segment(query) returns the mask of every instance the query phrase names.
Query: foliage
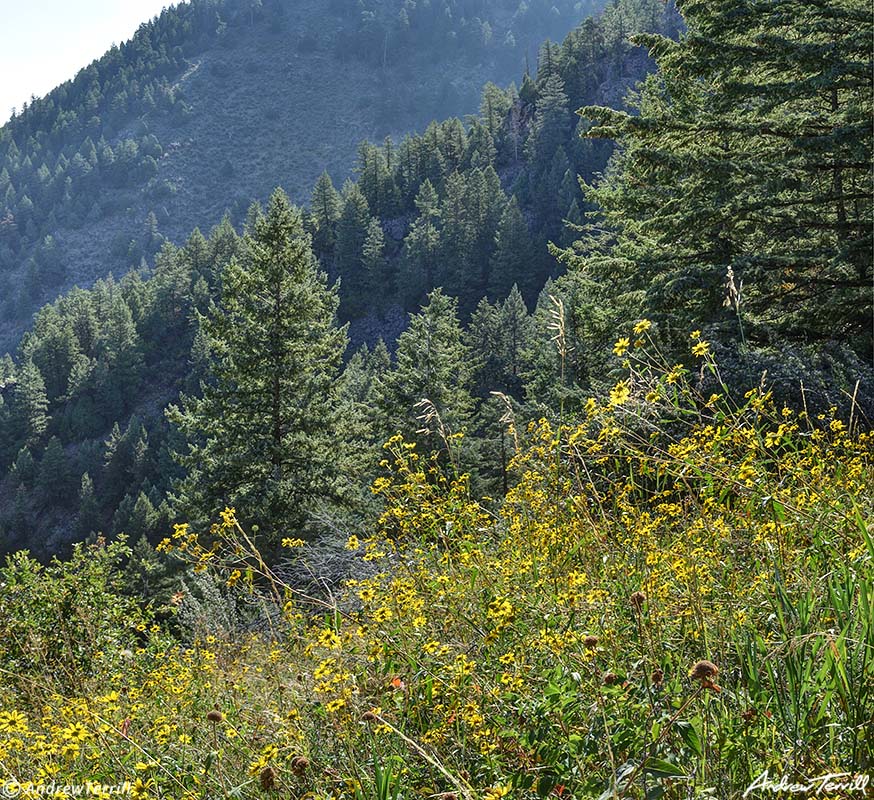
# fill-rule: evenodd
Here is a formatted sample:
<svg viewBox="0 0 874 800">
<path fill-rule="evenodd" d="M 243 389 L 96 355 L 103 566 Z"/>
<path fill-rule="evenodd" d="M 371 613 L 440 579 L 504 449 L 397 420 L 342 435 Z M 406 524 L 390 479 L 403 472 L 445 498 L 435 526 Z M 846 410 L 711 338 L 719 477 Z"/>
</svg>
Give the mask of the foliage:
<svg viewBox="0 0 874 800">
<path fill-rule="evenodd" d="M 237 235 L 227 220 L 212 232 L 209 241 L 196 230 L 182 249 L 164 243 L 151 275 L 130 274 L 121 281 L 101 281 L 89 290 L 75 290 L 40 311 L 19 349 L 19 364 L 9 360 L 0 387 L 0 469 L 11 478 L 0 494 L 18 493 L 20 504 L 0 510 L 0 533 L 6 551 L 27 543 L 50 556 L 74 539 L 80 541 L 92 531 L 129 529 L 134 506 L 147 500 L 156 510 L 141 527 L 149 535 L 170 522 L 164 495 L 178 472 L 170 456 L 172 442 L 161 412 L 176 391 L 201 379 L 202 360 L 193 319 L 195 308 L 205 312 L 211 286 L 215 286 L 222 268 L 238 248 Z M 13 464 L 29 460 L 39 467 L 46 485 L 58 480 L 66 491 L 40 492 L 29 469 L 12 471 Z M 79 485 L 87 472 L 91 489 L 77 501 L 67 484 Z M 51 440 L 61 443 L 52 456 L 53 472 L 45 462 L 45 448 Z M 32 537 L 36 522 L 44 532 L 39 540 Z"/>
<path fill-rule="evenodd" d="M 584 15 L 599 12 L 604 0 L 556 0 L 547 5 L 509 0 L 410 2 L 403 0 L 306 0 L 291 6 L 281 0 L 194 0 L 171 6 L 43 98 L 31 98 L 0 130 L 0 309 L 7 323 L 0 328 L 2 346 L 16 342 L 36 307 L 74 286 L 137 267 L 153 258 L 162 237 L 178 241 L 195 225 L 212 226 L 226 209 L 241 214 L 254 197 L 263 198 L 280 182 L 292 193 L 326 168 L 336 176 L 347 173 L 362 131 L 404 131 L 424 126 L 431 119 L 473 110 L 480 83 L 490 79 L 503 83 L 515 77 L 527 52 L 548 37 L 563 37 Z M 345 124 L 336 126 L 331 102 L 346 106 Z"/>
<path fill-rule="evenodd" d="M 0 546 L 6 552 L 25 545 L 48 557 L 92 531 L 143 533 L 153 541 L 173 517 L 167 490 L 186 475 L 171 455 L 185 446 L 164 418 L 163 409 L 179 402 L 180 393 L 197 399 L 210 370 L 210 343 L 196 321 L 220 295 L 226 266 L 240 251 L 239 236 L 227 216 L 206 238 L 196 229 L 181 248 L 168 243 L 149 223 L 137 245 L 154 261 L 119 280 L 98 281 L 90 290 L 75 289 L 38 312 L 13 361 L 4 361 L 0 381 Z M 467 372 L 479 371 L 472 397 L 463 401 L 464 413 L 445 419 L 457 432 L 470 423 L 469 449 L 481 462 L 476 474 L 485 480 L 505 473 L 506 449 L 494 419 L 470 413 L 495 390 L 549 407 L 554 393 L 546 388 L 559 371 L 545 327 L 535 336 L 523 316 L 555 264 L 545 250 L 545 240 L 561 223 L 531 192 L 526 174 L 541 174 L 540 149 L 525 145 L 534 132 L 540 90 L 532 80 L 525 101 L 512 89 L 485 86 L 480 118 L 432 123 L 424 133 L 377 146 L 364 142 L 359 151 L 358 183 L 348 182 L 340 196 L 326 172 L 317 181 L 304 222 L 323 270 L 341 280 L 341 316 L 389 314 L 402 319 L 399 303 L 414 312 L 437 285 L 457 297 L 458 320 L 464 328 L 484 293 L 499 304 L 515 283 L 525 296 L 514 298 L 513 312 L 485 337 L 475 334 L 470 365 L 462 363 L 461 349 L 443 362 L 442 371 L 468 384 Z M 567 119 L 575 106 L 594 100 L 605 85 L 615 85 L 608 64 L 621 63 L 626 83 L 643 74 L 647 64 L 634 59 L 622 32 L 631 28 L 668 30 L 671 17 L 656 0 L 641 5 L 624 0 L 571 34 L 562 45 L 546 45 L 540 68 L 565 84 L 565 108 L 553 111 Z M 384 387 L 375 387 L 369 402 L 345 411 L 333 436 L 342 463 L 358 462 L 396 431 L 412 437 L 422 425 L 413 406 L 425 396 L 438 403 L 434 381 L 411 381 L 402 407 L 386 408 Z M 92 488 L 77 498 L 75 491 L 45 495 L 27 475 L 41 466 L 45 447 L 54 435 L 64 449 L 49 460 L 75 488 L 87 473 Z M 607 155 L 576 149 L 575 133 L 568 127 L 560 147 L 568 162 L 561 173 L 545 171 L 563 186 L 562 210 L 569 186 L 578 197 L 573 173 L 595 171 Z M 363 504 L 369 466 L 349 467 L 343 491 Z M 401 329 L 384 329 L 379 322 L 365 335 L 371 345 L 383 334 L 391 350 Z M 357 394 L 352 367 L 344 379 L 344 391 Z M 406 379 L 394 374 L 385 381 L 396 388 Z M 588 386 L 586 373 L 566 375 Z M 254 513 L 254 503 L 239 503 Z M 248 26 L 248 14 L 237 23 Z"/>
<path fill-rule="evenodd" d="M 598 206 L 599 218 L 565 261 L 597 280 L 620 280 L 620 295 L 638 294 L 630 299 L 631 314 L 649 313 L 676 337 L 692 324 L 702 325 L 721 340 L 766 342 L 776 337 L 801 342 L 843 341 L 868 357 L 874 349 L 871 338 L 872 191 L 870 122 L 874 92 L 870 69 L 871 14 L 863 2 L 697 2 L 677 3 L 689 29 L 677 42 L 653 33 L 636 37 L 658 63 L 658 72 L 642 83 L 632 112 L 589 106 L 579 112 L 594 123 L 587 136 L 615 139 L 620 146 L 603 180 L 587 188 L 587 198 Z"/>
<path fill-rule="evenodd" d="M 338 461 L 332 450 L 332 436 L 337 424 L 335 381 L 347 343 L 345 329 L 336 326 L 337 296 L 318 269 L 299 213 L 280 189 L 273 194 L 265 215 L 257 216 L 242 242 L 240 261 L 232 260 L 223 272 L 221 300 L 200 321 L 208 362 L 201 397 L 182 396 L 182 407 L 171 405 L 166 413 L 185 437 L 186 445 L 178 455 L 187 472 L 174 488 L 175 511 L 201 520 L 226 503 L 246 503 L 259 526 L 274 539 L 286 530 L 295 530 L 305 518 L 303 512 L 316 498 L 332 496 Z"/>
<path fill-rule="evenodd" d="M 51 685 L 58 693 L 82 692 L 106 657 L 134 644 L 151 619 L 150 614 L 142 611 L 135 600 L 122 596 L 123 574 L 119 568 L 130 555 L 130 548 L 121 540 L 108 544 L 104 541 L 89 545 L 77 545 L 70 560 L 56 561 L 44 567 L 23 552 L 10 556 L 0 571 L 0 633 L 3 643 L 3 654 L 0 662 L 5 688 L 28 695 L 35 683 Z"/>
<path fill-rule="evenodd" d="M 874 705 L 870 514 L 871 438 L 851 420 L 813 419 L 775 405 L 758 387 L 737 405 L 720 392 L 701 395 L 693 372 L 663 363 L 644 321 L 615 344 L 625 377 L 576 424 L 534 423 L 514 462 L 515 483 L 497 516 L 473 497 L 466 475 L 435 464 L 399 437 L 387 444 L 385 471 L 373 488 L 386 502 L 379 532 L 346 545 L 381 571 L 348 582 L 342 596 L 305 597 L 264 562 L 229 508 L 206 542 L 183 524 L 161 545 L 273 611 L 263 635 L 208 635 L 185 649 L 171 648 L 154 632 L 124 667 L 107 652 L 80 689 L 65 693 L 49 681 L 19 692 L 1 672 L 8 700 L 0 720 L 3 765 L 21 780 L 136 779 L 135 795 L 201 793 L 254 797 L 273 789 L 316 797 L 387 797 L 420 792 L 468 797 L 687 797 L 690 792 L 737 798 L 764 769 L 795 781 L 824 772 L 870 771 L 874 754 L 869 725 Z M 689 346 L 704 373 L 720 381 L 708 342 L 694 336 Z M 289 538 L 283 544 L 305 562 L 306 546 Z"/>
</svg>

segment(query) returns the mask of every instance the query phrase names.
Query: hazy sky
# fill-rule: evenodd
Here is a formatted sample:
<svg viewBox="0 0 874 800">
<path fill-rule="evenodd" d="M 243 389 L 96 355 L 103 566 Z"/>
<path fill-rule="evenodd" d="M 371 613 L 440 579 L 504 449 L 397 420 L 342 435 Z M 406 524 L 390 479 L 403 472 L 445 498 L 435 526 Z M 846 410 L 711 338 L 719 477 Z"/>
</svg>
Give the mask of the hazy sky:
<svg viewBox="0 0 874 800">
<path fill-rule="evenodd" d="M 175 4 L 174 0 L 0 0 L 0 125 L 8 119 L 13 106 L 18 108 L 33 95 L 42 96 L 103 54 L 114 43 L 120 43 L 130 38 L 141 23 L 152 18 L 165 7 Z"/>
</svg>

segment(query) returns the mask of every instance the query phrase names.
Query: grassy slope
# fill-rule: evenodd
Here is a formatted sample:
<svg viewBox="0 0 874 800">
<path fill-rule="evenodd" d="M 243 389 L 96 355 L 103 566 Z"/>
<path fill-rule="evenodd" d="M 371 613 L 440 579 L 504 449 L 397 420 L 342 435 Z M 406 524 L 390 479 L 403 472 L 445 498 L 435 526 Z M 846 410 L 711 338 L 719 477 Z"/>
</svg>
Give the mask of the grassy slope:
<svg viewBox="0 0 874 800">
<path fill-rule="evenodd" d="M 518 482 L 497 514 L 471 496 L 464 475 L 434 479 L 428 463 L 397 438 L 388 445 L 385 476 L 374 486 L 387 502 L 380 531 L 366 541 L 346 544 L 362 561 L 346 591 L 314 603 L 265 567 L 228 510 L 202 548 L 196 533 L 180 525 L 162 549 L 180 554 L 196 571 L 176 585 L 172 617 L 185 633 L 182 644 L 104 585 L 110 564 L 120 556 L 120 544 L 82 549 L 71 563 L 39 575 L 25 559 L 0 573 L 9 592 L 0 598 L 0 635 L 9 647 L 0 656 L 0 765 L 21 782 L 139 781 L 133 797 L 264 797 L 271 787 L 290 797 L 383 800 L 424 796 L 473 799 L 738 797 L 763 771 L 799 783 L 830 772 L 870 773 L 874 759 L 874 648 L 871 516 L 872 438 L 835 419 L 812 420 L 775 407 L 762 390 L 752 390 L 742 406 L 696 394 L 693 374 L 658 363 L 646 341 L 607 400 L 591 401 L 586 422 L 561 428 L 533 425 L 514 463 Z M 260 634 L 242 635 L 237 609 L 271 609 Z M 321 573 L 312 553 L 289 541 L 292 553 Z M 716 363 L 705 354 L 701 370 L 716 374 Z"/>
</svg>

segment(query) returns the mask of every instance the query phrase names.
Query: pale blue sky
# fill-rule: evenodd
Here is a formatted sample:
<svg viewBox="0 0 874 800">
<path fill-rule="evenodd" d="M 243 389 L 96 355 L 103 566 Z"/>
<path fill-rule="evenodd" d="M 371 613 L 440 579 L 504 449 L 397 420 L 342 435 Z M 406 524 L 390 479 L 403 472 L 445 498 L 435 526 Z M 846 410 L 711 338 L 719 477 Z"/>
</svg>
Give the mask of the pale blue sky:
<svg viewBox="0 0 874 800">
<path fill-rule="evenodd" d="M 103 54 L 114 43 L 120 43 L 130 38 L 141 23 L 152 18 L 166 6 L 175 4 L 173 0 L 0 0 L 0 125 L 8 119 L 13 106 L 18 108 L 33 95 L 42 96 Z"/>
</svg>

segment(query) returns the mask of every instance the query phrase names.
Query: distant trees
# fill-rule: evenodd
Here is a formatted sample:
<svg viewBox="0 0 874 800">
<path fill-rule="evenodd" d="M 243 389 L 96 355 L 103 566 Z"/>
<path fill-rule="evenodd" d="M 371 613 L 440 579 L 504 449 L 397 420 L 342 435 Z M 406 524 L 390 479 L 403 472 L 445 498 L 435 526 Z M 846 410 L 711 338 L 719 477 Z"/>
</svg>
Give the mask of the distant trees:
<svg viewBox="0 0 874 800">
<path fill-rule="evenodd" d="M 10 459 L 23 447 L 34 447 L 41 443 L 48 426 L 48 402 L 45 383 L 40 372 L 32 361 L 25 361 L 15 374 L 9 404 L 0 409 L 3 413 L 2 440 L 3 449 L 6 459 Z"/>
<path fill-rule="evenodd" d="M 501 216 L 495 235 L 495 249 L 491 257 L 487 293 L 489 297 L 500 298 L 506 295 L 512 286 L 520 287 L 524 294 L 532 295 L 537 289 L 539 263 L 542 259 L 536 257 L 535 250 L 529 230 L 518 204 L 517 200 L 514 196 L 507 204 Z"/>
<path fill-rule="evenodd" d="M 40 311 L 14 358 L 0 359 L 0 534 L 31 535 L 36 518 L 69 535 L 122 530 L 148 538 L 177 518 L 203 523 L 228 504 L 273 539 L 306 526 L 309 512 L 342 495 L 351 525 L 376 510 L 366 485 L 377 473 L 383 440 L 397 432 L 428 450 L 443 450 L 445 433 L 464 433 L 463 457 L 472 481 L 496 496 L 512 486 L 512 445 L 530 418 L 573 415 L 619 364 L 610 352 L 618 330 L 645 315 L 667 356 L 688 356 L 688 327 L 708 326 L 725 342 L 841 339 L 866 354 L 871 252 L 870 153 L 871 77 L 864 71 L 866 24 L 856 1 L 810 5 L 788 0 L 771 8 L 781 28 L 774 34 L 757 5 L 685 2 L 691 34 L 679 42 L 645 36 L 662 71 L 641 86 L 636 114 L 592 106 L 577 124 L 572 111 L 612 88 L 611 70 L 633 74 L 645 61 L 630 57 L 626 36 L 641 24 L 671 32 L 671 10 L 658 0 L 620 0 L 557 45 L 548 42 L 519 91 L 486 87 L 479 118 L 432 123 L 423 133 L 359 149 L 358 179 L 337 192 L 327 172 L 318 179 L 305 215 L 277 191 L 266 209 L 251 207 L 242 240 L 227 218 L 207 237 L 195 230 L 182 248 L 162 240 L 155 215 L 146 218 L 138 253 L 155 255 L 152 267 L 71 292 Z M 20 193 L 9 171 L 0 171 L 0 204 L 7 196 L 20 212 L 12 219 L 0 209 L 0 259 L 36 224 L 39 203 L 54 193 L 53 174 L 7 142 L 6 147 L 34 177 L 36 188 Z M 135 153 L 155 158 L 156 143 L 140 137 L 134 147 L 90 136 L 62 165 L 88 183 Z M 32 268 L 64 271 L 62 243 L 41 235 Z M 356 339 L 368 341 L 340 369 L 347 336 L 334 320 L 338 312 L 356 322 Z M 605 170 L 614 135 L 622 145 Z M 374 342 L 377 336 L 398 330 L 397 341 Z M 378 15 L 368 20 L 371 32 L 385 30 Z M 577 172 L 590 180 L 581 192 Z"/>
<path fill-rule="evenodd" d="M 165 242 L 148 279 L 135 272 L 120 281 L 99 281 L 89 290 L 76 289 L 40 310 L 18 350 L 17 365 L 9 356 L 0 360 L 0 474 L 11 478 L 5 485 L 0 479 L 0 542 L 10 544 L 37 524 L 54 544 L 68 536 L 83 536 L 92 531 L 142 530 L 151 536 L 170 523 L 165 493 L 180 469 L 170 460 L 166 426 L 159 403 L 143 402 L 143 385 L 153 398 L 171 396 L 188 375 L 195 331 L 191 318 L 196 308 L 205 310 L 211 287 L 215 287 L 225 264 L 237 249 L 237 235 L 226 220 L 207 239 L 196 230 L 182 249 Z M 72 510 L 79 519 L 73 527 L 68 524 Z"/>
</svg>

